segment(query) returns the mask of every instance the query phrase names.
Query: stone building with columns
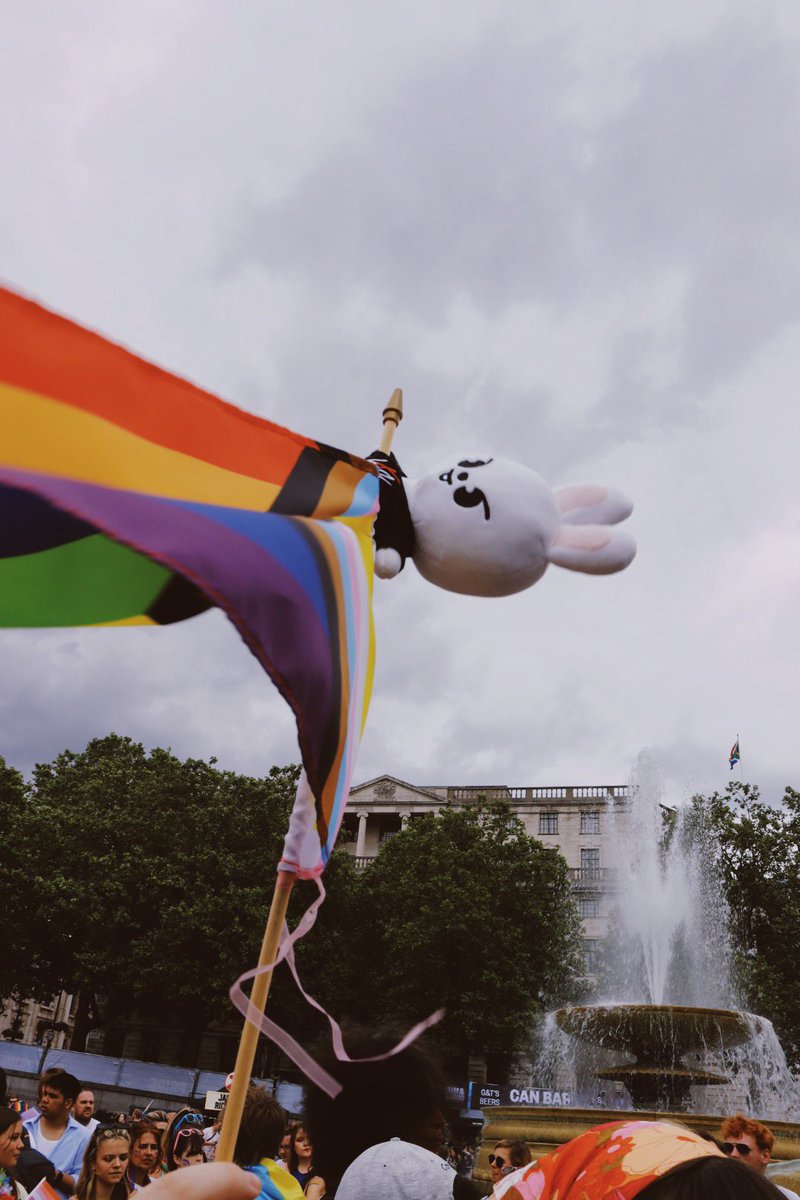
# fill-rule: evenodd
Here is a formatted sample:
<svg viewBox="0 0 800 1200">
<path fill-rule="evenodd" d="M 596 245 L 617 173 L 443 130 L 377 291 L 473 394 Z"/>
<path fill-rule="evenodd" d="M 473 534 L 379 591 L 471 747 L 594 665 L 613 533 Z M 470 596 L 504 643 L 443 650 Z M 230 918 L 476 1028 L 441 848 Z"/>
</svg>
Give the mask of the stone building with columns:
<svg viewBox="0 0 800 1200">
<path fill-rule="evenodd" d="M 583 927 L 588 970 L 592 972 L 596 943 L 607 934 L 609 917 L 617 890 L 612 848 L 615 832 L 630 810 L 629 788 L 625 785 L 589 786 L 510 787 L 505 785 L 475 786 L 419 786 L 386 774 L 357 786 L 351 792 L 344 822 L 348 838 L 345 846 L 355 857 L 357 868 L 376 856 L 387 841 L 414 819 L 449 808 L 459 810 L 497 801 L 505 803 L 523 823 L 528 834 L 561 853 L 566 860 Z"/>
</svg>

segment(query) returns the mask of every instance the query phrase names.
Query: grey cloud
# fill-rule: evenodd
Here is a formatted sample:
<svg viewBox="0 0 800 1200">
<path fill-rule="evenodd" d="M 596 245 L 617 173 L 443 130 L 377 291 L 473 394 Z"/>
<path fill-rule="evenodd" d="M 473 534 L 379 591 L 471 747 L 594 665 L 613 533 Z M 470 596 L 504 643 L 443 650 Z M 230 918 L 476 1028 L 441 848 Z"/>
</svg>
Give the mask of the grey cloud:
<svg viewBox="0 0 800 1200">
<path fill-rule="evenodd" d="M 641 61 L 639 87 L 617 117 L 590 130 L 566 115 L 564 100 L 573 82 L 560 39 L 519 47 L 502 34 L 459 57 L 418 68 L 401 92 L 377 99 L 375 110 L 280 202 L 243 209 L 236 243 L 221 248 L 218 271 L 228 273 L 246 260 L 305 280 L 309 291 L 308 324 L 276 354 L 282 369 L 312 406 L 321 392 L 348 401 L 343 430 L 365 429 L 387 378 L 396 377 L 426 404 L 416 416 L 421 443 L 429 445 L 445 414 L 462 409 L 465 379 L 446 379 L 412 365 L 402 330 L 383 329 L 379 344 L 362 341 L 326 319 L 358 288 L 393 310 L 439 322 L 456 295 L 470 295 L 481 310 L 498 314 L 519 301 L 539 300 L 569 317 L 570 306 L 594 298 L 601 307 L 642 279 L 657 287 L 661 275 L 684 269 L 689 283 L 669 350 L 676 360 L 675 378 L 653 378 L 652 361 L 664 352 L 664 333 L 633 307 L 615 348 L 609 378 L 597 380 L 597 401 L 580 428 L 566 431 L 552 395 L 537 407 L 535 427 L 557 471 L 591 446 L 613 446 L 622 434 L 639 438 L 664 421 L 695 423 L 698 403 L 718 380 L 727 377 L 798 313 L 791 181 L 800 165 L 791 122 L 773 118 L 797 109 L 797 91 L 790 50 L 744 21 L 733 19 L 707 39 L 685 42 Z M 531 361 L 531 386 L 519 391 L 488 376 L 480 382 L 493 433 L 512 442 L 521 416 L 537 403 L 536 364 Z M 316 352 L 308 353 L 312 328 Z"/>
<path fill-rule="evenodd" d="M 393 305 L 433 316 L 459 289 L 476 296 L 483 305 L 503 304 L 516 297 L 549 297 L 572 288 L 575 215 L 579 194 L 580 154 L 557 107 L 567 72 L 555 42 L 527 48 L 505 42 L 476 45 L 461 57 L 419 66 L 398 92 L 376 100 L 376 108 L 342 145 L 338 140 L 331 152 L 282 202 L 254 208 L 242 225 L 235 247 L 227 247 L 219 269 L 253 257 L 280 271 L 312 270 L 317 282 L 334 298 L 355 283 L 368 284 Z"/>
<path fill-rule="evenodd" d="M 262 774 L 274 762 L 296 761 L 298 754 L 294 719 L 265 675 L 222 614 L 212 613 L 172 628 L 102 631 L 4 631 L 0 644 L 0 662 L 4 679 L 11 681 L 0 694 L 1 753 L 18 769 L 29 772 L 36 761 L 47 761 L 65 748 L 80 751 L 90 738 L 113 731 L 130 736 L 148 746 L 171 746 L 180 756 L 217 756 L 222 766 Z"/>
<path fill-rule="evenodd" d="M 684 317 L 683 368 L 677 390 L 701 392 L 740 367 L 765 340 L 798 315 L 796 279 L 797 216 L 795 198 L 800 166 L 800 150 L 794 132 L 800 97 L 794 45 L 780 40 L 753 15 L 722 25 L 711 37 L 668 50 L 639 62 L 639 92 L 618 118 L 599 130 L 593 145 L 594 164 L 588 178 L 587 214 L 598 259 L 620 276 L 647 276 L 675 266 L 686 268 L 690 281 Z"/>
</svg>

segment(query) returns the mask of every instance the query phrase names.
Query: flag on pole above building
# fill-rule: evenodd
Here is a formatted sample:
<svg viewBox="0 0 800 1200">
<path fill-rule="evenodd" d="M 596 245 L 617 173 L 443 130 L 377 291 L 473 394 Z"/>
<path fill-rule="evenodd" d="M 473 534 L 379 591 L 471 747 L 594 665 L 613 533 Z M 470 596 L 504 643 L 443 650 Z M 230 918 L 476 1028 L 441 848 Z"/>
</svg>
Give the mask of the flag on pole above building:
<svg viewBox="0 0 800 1200">
<path fill-rule="evenodd" d="M 735 765 L 740 761 L 739 739 L 737 734 L 737 738 L 731 749 L 729 759 L 731 771 Z"/>
</svg>

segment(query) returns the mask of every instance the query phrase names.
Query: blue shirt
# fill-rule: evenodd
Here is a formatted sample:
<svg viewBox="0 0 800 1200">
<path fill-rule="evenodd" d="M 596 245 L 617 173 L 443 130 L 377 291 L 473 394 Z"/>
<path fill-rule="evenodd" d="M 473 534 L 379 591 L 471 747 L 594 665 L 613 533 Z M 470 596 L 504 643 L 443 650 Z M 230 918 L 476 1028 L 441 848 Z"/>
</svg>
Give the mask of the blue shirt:
<svg viewBox="0 0 800 1200">
<path fill-rule="evenodd" d="M 40 1128 L 42 1117 L 39 1113 L 33 1120 L 25 1122 L 25 1127 L 30 1137 L 31 1145 L 51 1161 L 58 1170 L 73 1177 L 77 1181 L 83 1160 L 85 1149 L 91 1135 L 89 1130 L 69 1114 L 67 1127 L 58 1142 L 50 1142 L 43 1138 Z M 69 1194 L 58 1189 L 61 1195 L 65 1197 Z"/>
<path fill-rule="evenodd" d="M 246 1166 L 246 1170 L 257 1175 L 261 1183 L 261 1191 L 257 1200 L 303 1200 L 303 1191 L 296 1179 L 281 1165 L 271 1158 L 263 1158 L 260 1163 L 254 1166 Z"/>
</svg>

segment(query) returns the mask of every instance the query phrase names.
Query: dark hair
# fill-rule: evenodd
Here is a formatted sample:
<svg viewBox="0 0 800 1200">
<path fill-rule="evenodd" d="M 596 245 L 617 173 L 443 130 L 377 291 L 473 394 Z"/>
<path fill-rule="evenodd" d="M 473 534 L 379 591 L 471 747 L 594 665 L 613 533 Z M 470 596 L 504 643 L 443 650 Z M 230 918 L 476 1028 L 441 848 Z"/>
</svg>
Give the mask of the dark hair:
<svg viewBox="0 0 800 1200">
<path fill-rule="evenodd" d="M 96 1161 L 102 1142 L 120 1139 L 130 1144 L 130 1137 L 127 1129 L 119 1125 L 101 1125 L 94 1129 L 86 1145 L 80 1172 L 75 1188 L 76 1200 L 94 1200 L 96 1185 Z M 125 1174 L 114 1187 L 111 1194 L 111 1200 L 127 1200 L 131 1193 L 131 1189 Z"/>
<path fill-rule="evenodd" d="M 749 1200 L 781 1200 L 783 1193 L 762 1174 L 743 1164 L 732 1159 L 715 1155 L 710 1155 L 680 1165 L 643 1189 L 637 1200 Z"/>
<path fill-rule="evenodd" d="M 178 1165 L 179 1159 L 200 1154 L 204 1155 L 204 1143 L 202 1134 L 198 1129 L 185 1126 L 181 1129 L 177 1130 L 172 1139 L 171 1145 L 168 1150 L 167 1155 L 170 1162 L 170 1170 L 174 1170 Z"/>
<path fill-rule="evenodd" d="M 286 1125 L 286 1114 L 275 1098 L 264 1087 L 251 1085 L 247 1092 L 233 1156 L 234 1162 L 241 1166 L 251 1166 L 257 1164 L 265 1157 L 276 1158 Z"/>
<path fill-rule="evenodd" d="M 531 1162 L 532 1158 L 527 1142 L 520 1139 L 514 1140 L 507 1140 L 502 1143 L 508 1149 L 510 1163 L 514 1168 L 518 1168 Z"/>
<path fill-rule="evenodd" d="M 316 1169 L 313 1164 L 315 1156 L 313 1140 L 310 1134 L 308 1127 L 302 1121 L 296 1123 L 291 1133 L 290 1150 L 288 1165 L 289 1173 L 296 1174 L 299 1170 L 299 1159 L 296 1151 L 295 1144 L 297 1138 L 300 1133 L 305 1133 L 310 1144 L 311 1144 L 312 1158 L 309 1169 L 316 1173 Z"/>
<path fill-rule="evenodd" d="M 12 1108 L 4 1106 L 0 1108 L 0 1133 L 4 1132 L 16 1123 L 21 1121 L 21 1114 Z"/>
<path fill-rule="evenodd" d="M 203 1120 L 202 1116 L 194 1110 L 184 1107 L 175 1114 L 163 1134 L 163 1161 L 166 1171 L 172 1171 L 176 1169 L 175 1153 L 176 1140 L 183 1131 L 195 1133 L 197 1138 L 181 1139 L 187 1141 L 184 1154 L 195 1154 L 203 1151 L 203 1140 L 202 1136 Z"/>
<path fill-rule="evenodd" d="M 55 1067 L 45 1070 L 40 1076 L 38 1088 L 39 1097 L 45 1085 L 62 1093 L 65 1100 L 70 1100 L 74 1104 L 83 1086 L 76 1077 L 62 1068 Z"/>
<path fill-rule="evenodd" d="M 314 1170 L 324 1178 L 329 1187 L 335 1187 L 350 1164 L 366 1149 L 395 1137 L 411 1142 L 417 1142 L 423 1121 L 446 1106 L 446 1088 L 437 1065 L 418 1040 L 398 1054 L 378 1062 L 338 1062 L 329 1047 L 317 1054 L 318 1061 L 342 1084 L 342 1090 L 334 1100 L 313 1085 L 307 1085 L 304 1094 L 304 1126 L 309 1134 L 314 1153 Z M 346 1036 L 348 1052 L 355 1058 L 364 1058 L 387 1051 L 400 1039 L 395 1031 L 377 1033 L 358 1031 Z"/>
<path fill-rule="evenodd" d="M 5 1133 L 21 1121 L 21 1114 L 12 1108 L 4 1107 L 0 1107 L 0 1135 Z M 14 1172 L 6 1168 L 7 1175 L 11 1182 L 15 1198 L 19 1196 L 19 1191 Z"/>
</svg>

